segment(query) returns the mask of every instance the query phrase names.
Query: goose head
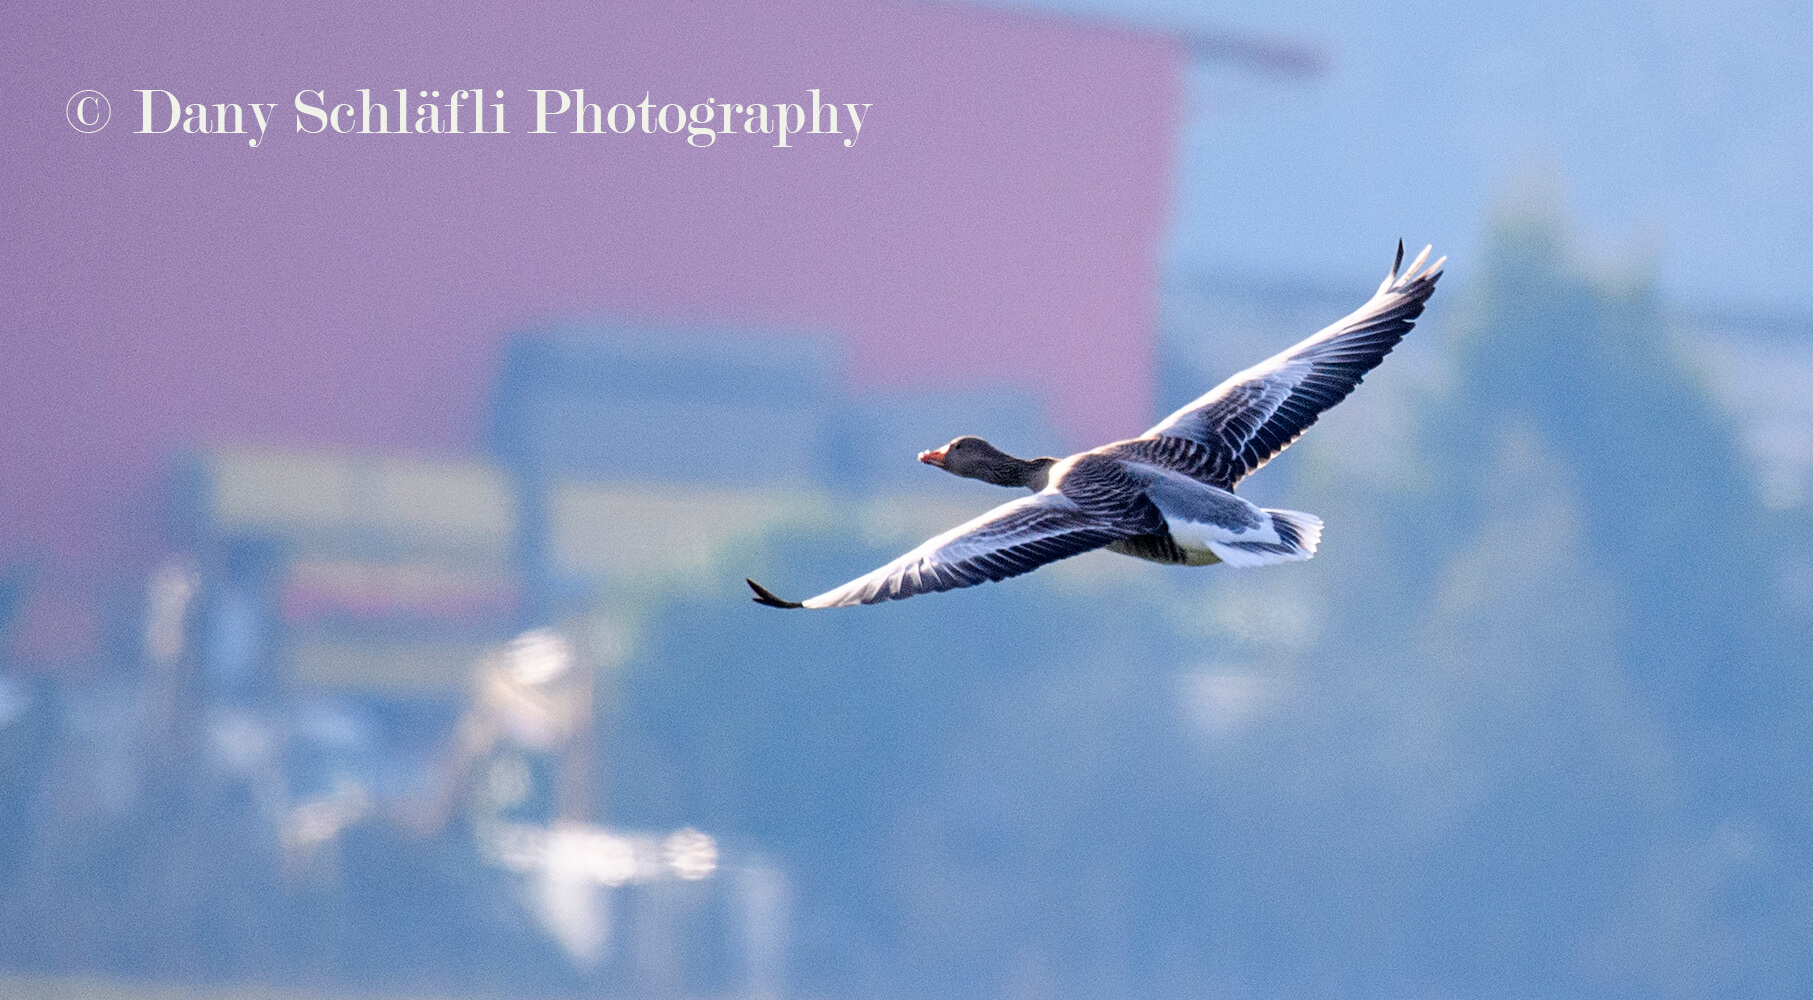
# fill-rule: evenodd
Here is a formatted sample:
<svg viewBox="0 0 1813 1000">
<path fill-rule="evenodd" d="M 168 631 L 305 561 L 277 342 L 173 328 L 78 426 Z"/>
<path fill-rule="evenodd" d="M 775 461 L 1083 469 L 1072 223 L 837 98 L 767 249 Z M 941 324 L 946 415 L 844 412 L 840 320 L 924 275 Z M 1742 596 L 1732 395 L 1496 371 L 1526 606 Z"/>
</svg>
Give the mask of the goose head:
<svg viewBox="0 0 1813 1000">
<path fill-rule="evenodd" d="M 1056 459 L 1047 457 L 1025 460 L 1004 453 L 983 439 L 973 436 L 961 436 L 940 448 L 921 452 L 918 457 L 920 461 L 959 476 L 1003 486 L 1022 486 L 1036 491 L 1045 488 L 1049 468 L 1056 463 Z"/>
</svg>

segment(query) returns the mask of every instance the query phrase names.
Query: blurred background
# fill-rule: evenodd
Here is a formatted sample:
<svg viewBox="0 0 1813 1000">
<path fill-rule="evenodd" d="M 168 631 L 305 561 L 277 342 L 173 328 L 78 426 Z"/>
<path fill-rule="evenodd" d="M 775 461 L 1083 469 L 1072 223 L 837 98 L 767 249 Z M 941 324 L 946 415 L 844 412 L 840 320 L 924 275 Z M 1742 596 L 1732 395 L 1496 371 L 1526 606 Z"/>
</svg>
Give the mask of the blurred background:
<svg viewBox="0 0 1813 1000">
<path fill-rule="evenodd" d="M 1467 13 L 1307 0 L 1255 9 L 1166 2 L 839 0 L 683 6 L 657 2 L 481 9 L 252 4 L 228 13 L 35 4 L 8 13 L 0 74 L 0 995 L 36 1000 L 296 1000 L 555 997 L 1781 997 L 1813 993 L 1813 361 L 1813 18 L 1804 7 L 1526 2 Z M 1448 276 L 1417 329 L 1356 394 L 1242 492 L 1328 521 L 1317 560 L 1255 571 L 1171 569 L 1095 553 L 1005 584 L 842 613 L 779 614 L 747 601 L 746 574 L 793 596 L 825 590 L 1006 497 L 913 462 L 915 452 L 975 432 L 1018 454 L 1062 454 L 1124 436 L 1361 303 L 1403 239 L 1451 255 Z M 872 103 L 856 143 L 685 145 L 677 135 L 529 135 L 533 88 L 586 88 L 589 101 Z M 511 135 L 310 136 L 291 132 L 293 94 L 503 89 Z M 138 88 L 167 88 L 185 103 L 278 102 L 271 135 L 137 134 Z M 82 88 L 109 95 L 113 127 L 80 135 L 61 109 Z"/>
</svg>

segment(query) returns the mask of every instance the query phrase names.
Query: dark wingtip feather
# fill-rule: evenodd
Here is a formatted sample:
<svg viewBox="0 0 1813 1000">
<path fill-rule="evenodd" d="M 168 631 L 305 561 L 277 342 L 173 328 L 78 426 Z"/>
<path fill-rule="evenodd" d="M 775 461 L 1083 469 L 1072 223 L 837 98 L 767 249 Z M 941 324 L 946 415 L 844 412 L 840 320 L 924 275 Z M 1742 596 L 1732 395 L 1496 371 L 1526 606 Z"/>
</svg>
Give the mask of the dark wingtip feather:
<svg viewBox="0 0 1813 1000">
<path fill-rule="evenodd" d="M 756 603 L 772 607 L 789 609 L 804 608 L 803 604 L 782 599 L 751 579 L 746 578 L 746 582 L 754 592 L 755 596 L 752 598 Z"/>
<path fill-rule="evenodd" d="M 1397 244 L 1396 255 L 1391 272 L 1393 277 L 1397 276 L 1400 270 L 1405 251 L 1405 247 L 1401 237 Z"/>
</svg>

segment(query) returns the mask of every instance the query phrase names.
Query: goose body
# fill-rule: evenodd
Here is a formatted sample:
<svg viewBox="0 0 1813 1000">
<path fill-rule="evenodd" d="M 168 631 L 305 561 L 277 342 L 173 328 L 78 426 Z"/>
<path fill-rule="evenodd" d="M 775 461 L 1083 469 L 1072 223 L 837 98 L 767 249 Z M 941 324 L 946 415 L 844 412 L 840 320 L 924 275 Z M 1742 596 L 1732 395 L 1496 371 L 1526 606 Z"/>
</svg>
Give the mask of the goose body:
<svg viewBox="0 0 1813 1000">
<path fill-rule="evenodd" d="M 1101 548 L 1165 564 L 1247 567 L 1309 559 L 1318 548 L 1323 522 L 1312 514 L 1260 508 L 1234 493 L 1236 484 L 1288 447 L 1325 411 L 1345 398 L 1412 327 L 1434 289 L 1445 257 L 1426 267 L 1428 247 L 1403 271 L 1401 242 L 1393 267 L 1372 298 L 1350 315 L 1264 362 L 1238 373 L 1139 436 L 1062 458 L 1013 458 L 979 438 L 965 436 L 919 456 L 921 461 L 960 476 L 1034 491 L 929 540 L 897 559 L 835 589 L 797 603 L 781 599 L 751 579 L 756 602 L 786 608 L 825 608 L 874 603 L 1006 579 L 1054 561 Z"/>
</svg>

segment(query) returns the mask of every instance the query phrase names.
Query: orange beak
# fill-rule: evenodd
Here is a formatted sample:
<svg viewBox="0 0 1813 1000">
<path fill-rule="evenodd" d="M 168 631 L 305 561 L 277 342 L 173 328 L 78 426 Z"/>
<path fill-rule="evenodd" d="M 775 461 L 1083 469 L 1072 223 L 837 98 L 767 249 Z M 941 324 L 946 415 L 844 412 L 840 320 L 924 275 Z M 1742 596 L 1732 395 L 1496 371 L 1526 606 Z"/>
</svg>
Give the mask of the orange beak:
<svg viewBox="0 0 1813 1000">
<path fill-rule="evenodd" d="M 920 462 L 943 469 L 949 445 L 938 449 L 923 451 L 917 456 Z"/>
</svg>

